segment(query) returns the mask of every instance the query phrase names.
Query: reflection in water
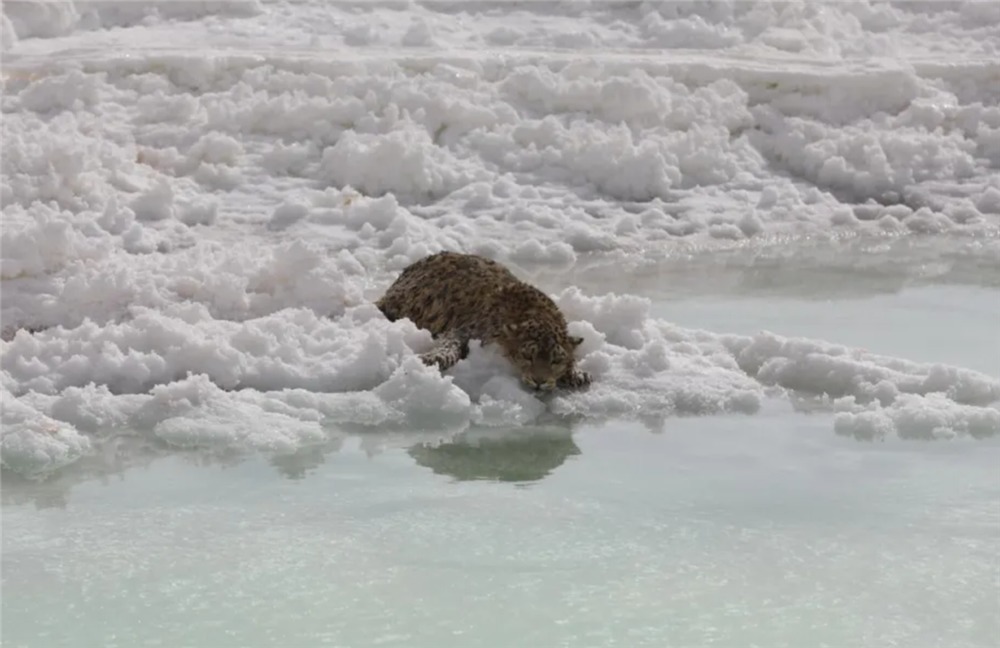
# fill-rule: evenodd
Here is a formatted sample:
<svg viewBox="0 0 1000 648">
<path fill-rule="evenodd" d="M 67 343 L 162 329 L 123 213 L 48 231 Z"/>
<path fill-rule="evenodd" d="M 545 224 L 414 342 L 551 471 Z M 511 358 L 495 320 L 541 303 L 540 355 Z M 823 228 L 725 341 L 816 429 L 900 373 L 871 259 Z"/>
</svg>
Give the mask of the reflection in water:
<svg viewBox="0 0 1000 648">
<path fill-rule="evenodd" d="M 68 504 L 68 498 L 72 485 L 64 480 L 51 479 L 46 481 L 37 481 L 28 479 L 8 470 L 2 470 L 0 474 L 0 492 L 3 506 L 32 504 L 38 509 L 65 509 Z"/>
<path fill-rule="evenodd" d="M 343 440 L 339 438 L 322 446 L 312 446 L 301 448 L 292 453 L 274 455 L 269 458 L 268 463 L 283 477 L 294 480 L 303 479 L 325 463 L 329 454 L 336 452 L 340 449 Z"/>
<path fill-rule="evenodd" d="M 557 419 L 541 425 L 505 430 L 491 428 L 466 430 L 460 434 L 444 430 L 435 433 L 403 430 L 355 432 L 349 435 L 359 441 L 358 449 L 370 458 L 386 451 L 407 449 L 418 464 L 459 480 L 483 479 L 512 482 L 539 481 L 580 451 L 573 441 L 570 420 Z M 29 504 L 39 508 L 65 508 L 70 505 L 72 490 L 80 484 L 96 482 L 127 481 L 134 472 L 145 470 L 160 460 L 177 459 L 196 466 L 218 469 L 237 465 L 262 456 L 256 452 L 219 448 L 179 449 L 158 441 L 129 435 L 103 438 L 96 446 L 97 452 L 41 479 L 31 479 L 9 470 L 0 471 L 0 494 L 4 506 Z M 282 477 L 294 480 L 304 480 L 323 466 L 331 455 L 340 451 L 349 434 L 336 432 L 323 444 L 301 448 L 290 454 L 264 454 L 264 461 Z"/>
<path fill-rule="evenodd" d="M 65 508 L 70 504 L 72 490 L 79 485 L 92 482 L 107 484 L 113 481 L 126 481 L 136 472 L 144 470 L 161 460 L 177 459 L 195 466 L 218 469 L 236 466 L 261 455 L 249 450 L 243 451 L 227 448 L 193 448 L 181 449 L 157 440 L 131 435 L 97 439 L 94 444 L 96 452 L 41 478 L 26 477 L 8 469 L 0 470 L 0 500 L 4 506 L 32 504 L 38 509 Z M 341 448 L 344 438 L 337 435 L 323 444 L 301 448 L 291 454 L 267 454 L 267 461 L 279 474 L 288 479 L 302 479 L 324 463 L 328 456 Z"/>
<path fill-rule="evenodd" d="M 408 451 L 418 464 L 431 469 L 436 474 L 451 476 L 457 481 L 486 480 L 509 482 L 530 482 L 542 480 L 569 458 L 580 454 L 580 450 L 573 440 L 569 429 L 562 429 L 556 432 L 549 429 L 526 428 L 489 434 L 463 433 L 451 441 L 437 445 L 423 444 L 412 446 Z"/>
<path fill-rule="evenodd" d="M 3 505 L 18 505 L 32 503 L 37 509 L 64 508 L 68 505 L 70 493 L 77 484 L 94 481 L 103 484 L 116 480 L 124 480 L 126 472 L 145 468 L 161 457 L 173 452 L 169 446 L 158 441 L 131 435 L 121 435 L 93 439 L 94 453 L 79 460 L 40 479 L 23 476 L 10 469 L 0 470 L 0 499 Z"/>
</svg>

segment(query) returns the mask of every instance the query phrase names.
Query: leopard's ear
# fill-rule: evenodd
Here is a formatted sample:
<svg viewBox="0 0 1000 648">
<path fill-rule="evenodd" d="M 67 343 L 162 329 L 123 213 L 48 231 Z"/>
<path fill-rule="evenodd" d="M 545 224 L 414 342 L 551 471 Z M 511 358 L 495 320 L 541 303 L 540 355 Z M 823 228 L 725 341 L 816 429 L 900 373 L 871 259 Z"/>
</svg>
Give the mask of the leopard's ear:
<svg viewBox="0 0 1000 648">
<path fill-rule="evenodd" d="M 570 336 L 570 339 L 569 337 L 571 343 L 574 348 L 579 346 L 579 345 L 583 343 L 584 339 L 584 338 L 577 336 Z"/>
</svg>

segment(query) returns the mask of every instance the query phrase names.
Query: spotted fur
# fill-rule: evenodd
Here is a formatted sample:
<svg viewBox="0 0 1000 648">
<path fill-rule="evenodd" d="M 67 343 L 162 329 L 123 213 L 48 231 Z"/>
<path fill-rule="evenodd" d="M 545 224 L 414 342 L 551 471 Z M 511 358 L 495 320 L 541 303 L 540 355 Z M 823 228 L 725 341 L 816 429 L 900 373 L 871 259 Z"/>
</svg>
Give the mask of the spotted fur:
<svg viewBox="0 0 1000 648">
<path fill-rule="evenodd" d="M 424 362 L 445 370 L 467 356 L 469 340 L 476 339 L 485 344 L 496 344 L 518 371 L 523 382 L 531 388 L 549 390 L 555 387 L 578 388 L 591 384 L 591 375 L 576 369 L 573 351 L 584 339 L 569 335 L 565 318 L 555 303 L 540 290 L 520 280 L 503 265 L 483 257 L 449 252 L 440 252 L 417 261 L 406 268 L 376 304 L 390 321 L 408 317 L 419 327 L 429 330 L 434 336 L 436 343 L 434 348 L 421 356 Z"/>
</svg>

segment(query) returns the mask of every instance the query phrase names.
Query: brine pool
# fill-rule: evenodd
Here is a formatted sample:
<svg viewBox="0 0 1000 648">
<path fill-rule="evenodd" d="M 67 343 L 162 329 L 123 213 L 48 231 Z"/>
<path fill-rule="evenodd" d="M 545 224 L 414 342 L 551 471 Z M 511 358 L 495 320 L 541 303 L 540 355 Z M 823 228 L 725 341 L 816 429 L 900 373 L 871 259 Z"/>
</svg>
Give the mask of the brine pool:
<svg viewBox="0 0 1000 648">
<path fill-rule="evenodd" d="M 429 447 L 401 432 L 369 432 L 289 457 L 233 456 L 127 449 L 128 462 L 79 463 L 41 484 L 3 477 L 3 646 L 456 646 L 996 646 L 1000 641 L 1000 439 L 862 442 L 833 433 L 833 413 L 795 411 L 787 400 L 774 400 L 755 415 L 672 418 L 665 421 L 552 421 L 527 428 L 469 430 L 450 443 Z M 652 313 L 687 327 L 746 334 L 766 329 L 782 335 L 814 337 L 915 360 L 945 362 L 1000 376 L 1000 289 L 993 285 L 926 283 L 865 292 L 740 289 L 656 299 Z"/>
</svg>

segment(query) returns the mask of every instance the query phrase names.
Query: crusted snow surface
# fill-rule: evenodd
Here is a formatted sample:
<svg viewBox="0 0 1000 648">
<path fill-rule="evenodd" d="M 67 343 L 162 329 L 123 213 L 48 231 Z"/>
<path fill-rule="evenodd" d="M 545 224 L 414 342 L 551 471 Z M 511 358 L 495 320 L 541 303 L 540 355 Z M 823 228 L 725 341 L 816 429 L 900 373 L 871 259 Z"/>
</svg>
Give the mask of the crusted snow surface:
<svg viewBox="0 0 1000 648">
<path fill-rule="evenodd" d="M 762 333 L 751 338 L 682 329 L 649 315 L 649 303 L 620 282 L 614 293 L 578 284 L 555 294 L 584 342 L 580 365 L 597 377 L 589 392 L 540 398 L 523 390 L 496 351 L 474 345 L 470 357 L 443 376 L 415 361 L 431 338 L 407 322 L 386 323 L 370 301 L 406 264 L 441 248 L 483 254 L 539 275 L 604 256 L 624 273 L 642 261 L 737 248 L 792 248 L 825 240 L 936 237 L 956 255 L 991 264 L 1000 259 L 1000 101 L 1000 11 L 994 3 L 698 3 L 266 2 L 43 2 L 13 0 L 3 4 L 2 307 L 3 465 L 26 474 L 45 474 L 75 461 L 116 435 L 130 434 L 176 446 L 293 451 L 353 425 L 454 430 L 470 425 L 521 425 L 553 415 L 599 417 L 755 412 L 766 395 L 816 393 L 837 410 L 836 432 L 866 438 L 998 434 L 998 379 L 960 368 L 882 357 L 828 342 Z"/>
</svg>

